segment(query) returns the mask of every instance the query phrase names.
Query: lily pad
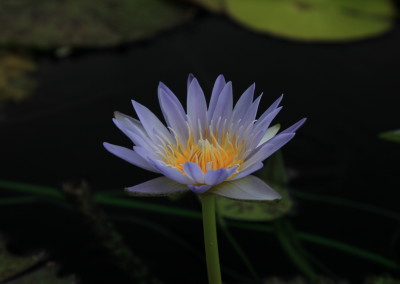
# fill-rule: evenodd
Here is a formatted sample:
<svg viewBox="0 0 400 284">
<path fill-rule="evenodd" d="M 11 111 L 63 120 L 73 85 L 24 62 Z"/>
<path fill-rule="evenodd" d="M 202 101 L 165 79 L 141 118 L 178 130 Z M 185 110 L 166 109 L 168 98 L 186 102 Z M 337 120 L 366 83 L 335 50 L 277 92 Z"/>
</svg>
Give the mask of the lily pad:
<svg viewBox="0 0 400 284">
<path fill-rule="evenodd" d="M 219 1 L 219 7 L 216 8 L 216 4 L 210 5 L 209 1 L 199 0 L 194 0 L 199 4 L 213 11 L 217 10 L 226 14 L 245 26 L 258 32 L 270 34 L 290 39 L 306 41 L 347 41 L 371 37 L 384 33 L 392 27 L 395 15 L 395 7 L 391 0 L 245 0 L 231 0 Z"/>
<path fill-rule="evenodd" d="M 35 80 L 31 77 L 31 73 L 36 70 L 36 64 L 29 58 L 25 56 L 21 56 L 16 54 L 0 53 L 0 104 L 7 102 L 19 102 L 27 98 L 34 89 L 36 85 Z"/>
<path fill-rule="evenodd" d="M 396 130 L 390 131 L 388 131 L 380 134 L 379 136 L 380 138 L 388 141 L 400 143 L 400 129 Z"/>
<path fill-rule="evenodd" d="M 222 217 L 236 220 L 247 221 L 271 221 L 281 217 L 289 212 L 292 207 L 293 202 L 286 190 L 282 189 L 278 189 L 276 186 L 272 187 L 282 195 L 282 199 L 280 200 L 261 202 L 256 202 L 240 201 L 219 197 L 216 201 L 217 211 Z"/>
<path fill-rule="evenodd" d="M 160 31 L 174 26 L 184 21 L 193 15 L 193 8 L 183 5 L 164 0 L 105 0 L 101 1 L 91 0 L 64 0 L 60 1 L 46 0 L 1 0 L 0 5 L 0 26 L 4 28 L 0 29 L 0 44 L 15 44 L 31 46 L 41 48 L 50 48 L 68 46 L 101 47 L 115 45 L 124 42 L 146 38 Z"/>
</svg>

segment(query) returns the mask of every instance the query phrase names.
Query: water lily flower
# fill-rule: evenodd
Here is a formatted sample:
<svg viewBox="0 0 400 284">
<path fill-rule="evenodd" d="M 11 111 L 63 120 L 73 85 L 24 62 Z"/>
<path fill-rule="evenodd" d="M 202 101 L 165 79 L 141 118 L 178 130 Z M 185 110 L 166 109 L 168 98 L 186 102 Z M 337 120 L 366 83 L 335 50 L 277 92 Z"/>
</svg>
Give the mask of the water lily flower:
<svg viewBox="0 0 400 284">
<path fill-rule="evenodd" d="M 167 127 L 147 108 L 136 101 L 132 102 L 139 120 L 118 112 L 113 120 L 117 127 L 134 142 L 133 150 L 104 142 L 104 147 L 114 155 L 138 167 L 163 175 L 163 176 L 126 189 L 131 193 L 142 195 L 165 195 L 191 191 L 197 194 L 209 193 L 237 200 L 270 200 L 279 199 L 280 195 L 263 181 L 251 174 L 264 166 L 262 162 L 288 142 L 295 136 L 295 131 L 305 122 L 304 118 L 278 134 L 279 125 L 270 127 L 272 121 L 280 111 L 281 96 L 256 120 L 261 95 L 253 100 L 255 85 L 251 85 L 241 96 L 235 105 L 233 104 L 232 83 L 226 82 L 222 74 L 217 78 L 213 88 L 208 106 L 204 94 L 197 80 L 193 75 L 189 75 L 187 86 L 187 105 L 186 112 L 172 91 L 161 82 L 158 87 L 158 98 Z"/>
</svg>

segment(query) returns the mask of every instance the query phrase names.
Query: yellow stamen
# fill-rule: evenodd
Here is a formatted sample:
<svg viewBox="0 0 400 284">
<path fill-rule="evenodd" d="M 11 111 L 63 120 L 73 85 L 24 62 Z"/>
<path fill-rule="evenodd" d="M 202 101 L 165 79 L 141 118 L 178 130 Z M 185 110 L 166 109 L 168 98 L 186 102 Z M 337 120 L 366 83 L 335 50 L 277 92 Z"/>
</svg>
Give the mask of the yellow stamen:
<svg viewBox="0 0 400 284">
<path fill-rule="evenodd" d="M 186 162 L 192 162 L 198 164 L 203 172 L 205 173 L 210 169 L 216 170 L 222 168 L 230 168 L 241 164 L 243 161 L 242 155 L 244 146 L 244 141 L 238 141 L 235 134 L 233 137 L 228 133 L 223 133 L 218 140 L 218 133 L 213 133 L 210 128 L 201 138 L 195 141 L 191 132 L 186 143 L 181 142 L 178 138 L 176 145 L 169 144 L 165 147 L 164 162 L 184 173 L 183 166 Z"/>
</svg>

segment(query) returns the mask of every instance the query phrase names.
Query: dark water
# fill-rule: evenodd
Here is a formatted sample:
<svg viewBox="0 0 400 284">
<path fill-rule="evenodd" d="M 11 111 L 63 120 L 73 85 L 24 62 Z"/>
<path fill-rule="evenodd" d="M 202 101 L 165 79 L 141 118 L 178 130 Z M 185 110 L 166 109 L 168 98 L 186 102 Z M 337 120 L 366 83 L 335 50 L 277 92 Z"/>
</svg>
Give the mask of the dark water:
<svg viewBox="0 0 400 284">
<path fill-rule="evenodd" d="M 260 108 L 264 109 L 283 92 L 283 110 L 276 120 L 285 127 L 305 116 L 309 119 L 295 139 L 284 148 L 285 160 L 292 174 L 291 188 L 371 204 L 399 213 L 400 164 L 400 145 L 380 140 L 377 135 L 384 131 L 400 128 L 399 108 L 400 104 L 400 29 L 398 23 L 392 31 L 378 38 L 345 44 L 301 44 L 252 33 L 223 18 L 203 15 L 195 21 L 153 39 L 115 49 L 74 51 L 71 57 L 61 59 L 39 54 L 40 67 L 37 76 L 41 84 L 30 100 L 18 105 L 8 105 L 0 122 L 1 144 L 1 179 L 59 187 L 63 181 L 85 178 L 95 190 L 118 189 L 145 181 L 155 176 L 115 158 L 102 148 L 103 141 L 130 147 L 130 142 L 111 123 L 114 110 L 133 115 L 130 99 L 135 99 L 160 115 L 156 94 L 158 82 L 163 80 L 181 100 L 185 100 L 187 74 L 194 73 L 208 94 L 217 75 L 222 74 L 233 83 L 236 99 L 251 83 L 256 82 L 256 91 L 265 93 Z M 85 283 L 124 283 L 124 279 L 102 253 L 90 246 L 92 238 L 78 216 L 52 205 L 41 203 L 37 205 L 0 208 L 2 230 L 12 238 L 12 248 L 17 252 L 44 248 L 61 264 L 65 273 L 77 272 Z M 199 253 L 185 251 L 179 245 L 142 226 L 120 221 L 116 223 L 129 244 L 166 283 L 183 283 L 182 279 L 197 279 L 185 283 L 205 283 L 205 268 L 202 258 L 202 236 L 200 221 L 147 213 L 139 210 L 130 213 L 163 227 L 192 244 Z M 291 218 L 297 229 L 336 239 L 399 261 L 399 222 L 353 209 L 295 198 L 297 207 Z M 233 229 L 261 276 L 275 275 L 289 277 L 299 274 L 272 235 Z M 398 272 L 353 256 L 314 244 L 305 243 L 307 249 L 340 277 L 360 282 L 366 275 L 388 273 L 399 276 Z M 225 238 L 221 237 L 221 251 L 223 263 L 241 275 L 247 273 Z M 176 206 L 199 210 L 196 200 L 190 196 L 178 202 Z M 167 199 L 145 199 L 149 202 L 171 205 Z M 125 211 L 104 207 L 107 213 L 123 215 Z M 234 282 L 234 276 L 226 276 Z"/>
</svg>

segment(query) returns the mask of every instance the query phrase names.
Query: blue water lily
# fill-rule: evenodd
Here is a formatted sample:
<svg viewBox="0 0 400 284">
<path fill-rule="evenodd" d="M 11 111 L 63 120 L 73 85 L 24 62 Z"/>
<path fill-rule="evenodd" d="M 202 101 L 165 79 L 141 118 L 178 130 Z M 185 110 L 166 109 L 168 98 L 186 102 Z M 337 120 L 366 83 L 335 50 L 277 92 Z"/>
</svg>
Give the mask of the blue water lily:
<svg viewBox="0 0 400 284">
<path fill-rule="evenodd" d="M 113 154 L 138 167 L 164 175 L 135 186 L 127 188 L 129 192 L 142 195 L 165 195 L 191 191 L 197 194 L 210 193 L 238 200 L 270 200 L 279 199 L 280 195 L 264 182 L 251 174 L 264 166 L 262 162 L 292 139 L 295 135 L 295 131 L 304 123 L 304 118 L 278 134 L 279 126 L 270 126 L 272 121 L 281 110 L 280 104 L 282 96 L 275 101 L 257 120 L 256 116 L 261 96 L 253 100 L 255 85 L 251 85 L 241 96 L 235 105 L 233 104 L 232 83 L 226 82 L 222 74 L 218 77 L 214 85 L 208 106 L 202 89 L 194 76 L 189 75 L 187 86 L 187 107 L 186 112 L 178 99 L 166 85 L 160 83 L 158 89 L 158 98 L 167 126 L 162 123 L 150 110 L 136 101 L 132 102 L 139 120 L 117 112 L 113 120 L 117 127 L 134 142 L 133 150 L 104 142 L 104 147 Z"/>
</svg>

